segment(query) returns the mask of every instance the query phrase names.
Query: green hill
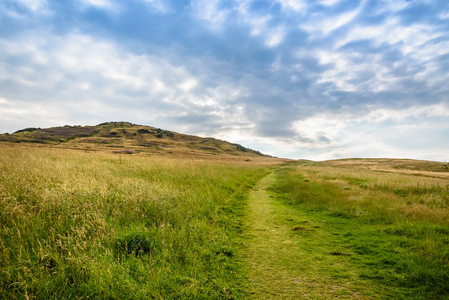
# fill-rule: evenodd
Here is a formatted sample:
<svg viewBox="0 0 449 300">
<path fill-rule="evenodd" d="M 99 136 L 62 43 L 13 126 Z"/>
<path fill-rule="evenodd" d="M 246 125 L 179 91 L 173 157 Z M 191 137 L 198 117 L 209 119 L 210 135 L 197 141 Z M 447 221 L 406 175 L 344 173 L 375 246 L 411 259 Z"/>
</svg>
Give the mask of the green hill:
<svg viewBox="0 0 449 300">
<path fill-rule="evenodd" d="M 238 144 L 234 144 L 221 140 L 213 138 L 206 138 L 190 135 L 183 134 L 154 127 L 134 124 L 127 122 L 107 122 L 92 126 L 71 126 L 67 125 L 59 127 L 45 128 L 26 128 L 15 132 L 11 134 L 0 134 L 0 142 L 19 143 L 29 143 L 45 145 L 51 145 L 56 147 L 88 150 L 107 151 L 126 154 L 145 153 L 183 155 L 202 155 L 211 156 L 218 155 L 249 156 L 270 157 L 257 151 L 250 149 Z"/>
</svg>

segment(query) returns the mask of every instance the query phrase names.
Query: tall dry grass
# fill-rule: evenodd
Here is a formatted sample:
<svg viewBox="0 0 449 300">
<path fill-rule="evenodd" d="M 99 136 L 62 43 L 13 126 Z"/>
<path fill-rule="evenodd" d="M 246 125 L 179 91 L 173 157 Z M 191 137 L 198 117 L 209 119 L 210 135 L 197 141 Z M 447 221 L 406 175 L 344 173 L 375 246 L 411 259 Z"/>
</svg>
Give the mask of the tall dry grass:
<svg viewBox="0 0 449 300">
<path fill-rule="evenodd" d="M 235 259 L 238 254 L 237 239 L 240 229 L 239 211 L 242 209 L 246 190 L 265 174 L 267 169 L 256 165 L 207 161 L 182 160 L 81 152 L 46 148 L 2 147 L 0 158 L 0 294 L 9 299 L 38 298 L 103 298 L 118 299 L 161 298 L 226 298 L 228 294 L 239 295 L 236 270 L 239 266 Z"/>
</svg>

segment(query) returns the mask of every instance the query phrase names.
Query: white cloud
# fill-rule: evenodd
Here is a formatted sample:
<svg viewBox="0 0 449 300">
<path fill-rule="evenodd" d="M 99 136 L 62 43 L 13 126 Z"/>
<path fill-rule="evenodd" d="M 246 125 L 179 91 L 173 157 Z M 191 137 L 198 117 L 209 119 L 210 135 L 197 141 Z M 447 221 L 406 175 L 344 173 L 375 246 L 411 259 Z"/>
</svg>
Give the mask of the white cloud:
<svg viewBox="0 0 449 300">
<path fill-rule="evenodd" d="M 80 34 L 72 34 L 60 37 L 51 35 L 36 34 L 19 37 L 13 40 L 0 40 L 0 85 L 6 82 L 15 87 L 15 100 L 8 100 L 9 110 L 5 109 L 1 112 L 10 112 L 14 120 L 7 124 L 17 124 L 34 115 L 40 115 L 35 119 L 41 121 L 40 127 L 52 126 L 63 118 L 65 124 L 71 120 L 78 124 L 81 117 L 92 123 L 115 119 L 127 119 L 147 124 L 152 121 L 162 127 L 169 128 L 173 125 L 173 118 L 187 114 L 194 114 L 214 116 L 214 122 L 224 124 L 233 122 L 234 112 L 240 109 L 230 104 L 244 95 L 245 88 L 242 84 L 225 79 L 201 58 L 189 63 L 206 68 L 196 76 L 189 71 L 187 66 L 171 63 L 169 52 L 167 56 L 135 55 L 125 51 L 112 42 Z M 57 111 L 51 110 L 57 117 L 47 119 L 49 113 L 44 113 L 46 108 L 37 110 L 36 106 L 44 105 L 50 101 Z M 24 66 L 12 64 L 10 57 L 15 61 L 27 61 Z M 3 99 L 8 99 L 8 91 L 4 89 L 0 94 Z M 201 82 L 206 79 L 213 83 L 208 87 Z M 1 128 L 11 128 L 11 125 L 0 124 Z M 202 124 L 193 124 L 203 128 Z M 217 77 L 212 79 L 209 75 Z"/>
<path fill-rule="evenodd" d="M 350 124 L 364 123 L 371 124 L 377 127 L 376 123 L 382 123 L 388 121 L 395 122 L 393 123 L 412 122 L 419 119 L 424 120 L 428 118 L 443 117 L 449 117 L 449 105 L 442 103 L 423 106 L 412 106 L 406 109 L 402 109 L 372 108 L 372 109 L 360 116 L 360 112 L 355 113 L 341 113 L 337 114 L 333 113 L 325 113 L 317 114 L 308 118 L 293 123 L 293 126 L 297 131 L 306 133 L 309 137 L 314 138 L 326 132 L 326 136 L 333 138 L 338 137 L 340 132 L 344 131 L 347 126 L 353 126 Z"/>
<path fill-rule="evenodd" d="M 82 2 L 88 5 L 96 6 L 98 7 L 105 8 L 109 8 L 113 7 L 113 3 L 111 1 L 107 0 L 79 0 Z"/>
<path fill-rule="evenodd" d="M 339 40 L 336 46 L 338 47 L 351 41 L 355 41 L 365 39 L 369 39 L 377 45 L 381 45 L 385 43 L 396 46 L 405 55 L 409 54 L 413 57 L 417 58 L 421 57 L 421 47 L 431 40 L 443 36 L 445 33 L 437 31 L 434 27 L 428 25 L 418 24 L 406 26 L 402 26 L 400 22 L 397 18 L 391 18 L 382 24 L 377 24 L 374 26 L 362 26 L 358 25 L 351 28 L 343 39 Z"/>
<path fill-rule="evenodd" d="M 449 9 L 448 11 L 444 11 L 439 14 L 439 18 L 443 20 L 445 20 L 449 19 Z"/>
<path fill-rule="evenodd" d="M 192 78 L 189 78 L 185 80 L 185 81 L 178 85 L 179 88 L 185 92 L 187 92 L 191 91 L 194 87 L 198 85 L 198 81 L 196 79 Z"/>
<path fill-rule="evenodd" d="M 318 84 L 325 83 L 331 83 L 341 91 L 364 92 L 378 92 L 390 89 L 395 89 L 395 85 L 398 79 L 391 74 L 391 66 L 384 63 L 382 54 L 365 54 L 356 52 L 329 50 L 316 50 L 313 54 L 321 64 L 327 66 L 326 70 L 321 73 L 317 82 Z"/>
<path fill-rule="evenodd" d="M 410 0 L 380 0 L 381 5 L 378 5 L 376 10 L 372 12 L 376 14 L 377 14 L 397 12 L 404 9 L 405 8 L 410 4 Z"/>
<path fill-rule="evenodd" d="M 353 77 L 349 70 L 351 70 L 351 64 L 347 57 L 342 54 L 337 52 L 321 50 L 316 52 L 316 56 L 319 60 L 320 63 L 324 65 L 329 64 L 333 64 L 333 68 L 329 68 L 324 72 L 322 73 L 320 77 L 317 81 L 318 84 L 323 83 L 330 82 L 336 85 L 340 90 L 351 91 L 357 90 L 353 84 L 347 82 Z"/>
<path fill-rule="evenodd" d="M 404 110 L 375 109 L 361 116 L 346 113 L 340 114 L 324 113 L 315 115 L 303 120 L 293 122 L 292 129 L 302 136 L 310 139 L 310 141 L 293 143 L 290 147 L 298 148 L 308 158 L 319 160 L 348 157 L 388 157 L 442 160 L 444 155 L 449 155 L 449 150 L 444 150 L 449 146 L 447 140 L 441 140 L 440 147 L 436 147 L 432 150 L 426 149 L 428 144 L 435 144 L 438 137 L 434 136 L 435 132 L 449 130 L 449 123 L 440 123 L 441 118 L 449 118 L 449 107 L 441 103 L 427 106 L 414 107 Z M 324 137 L 329 140 L 325 142 L 320 141 L 320 137 Z"/>
<path fill-rule="evenodd" d="M 301 142 L 299 146 L 304 147 L 325 148 L 330 146 L 323 141 L 319 142 L 321 137 L 326 137 L 329 141 L 335 141 L 340 139 L 342 134 L 347 126 L 345 122 L 328 114 L 319 114 L 312 117 L 302 120 L 296 121 L 292 123 L 292 129 L 305 138 L 310 140 L 309 142 L 305 141 Z"/>
<path fill-rule="evenodd" d="M 355 19 L 360 13 L 365 5 L 365 0 L 359 5 L 354 10 L 345 12 L 334 16 L 330 16 L 326 14 L 320 14 L 309 19 L 308 21 L 301 23 L 300 28 L 308 32 L 313 39 L 318 38 L 322 38 L 323 36 L 327 36 L 333 31 L 349 23 Z"/>
<path fill-rule="evenodd" d="M 285 34 L 285 29 L 283 26 L 279 26 L 274 28 L 267 34 L 266 40 L 265 42 L 268 47 L 274 47 L 280 44 L 284 40 Z"/>
<path fill-rule="evenodd" d="M 401 51 L 402 56 L 397 57 L 394 63 L 388 62 L 382 53 L 369 54 L 348 50 L 326 50 L 318 51 L 318 57 L 321 63 L 330 63 L 334 66 L 323 73 L 320 82 L 334 82 L 341 90 L 353 91 L 370 90 L 376 92 L 399 89 L 398 80 L 409 79 L 425 83 L 428 87 L 436 91 L 445 87 L 449 77 L 449 73 L 442 71 L 442 64 L 435 59 L 440 56 L 449 54 L 449 42 L 444 40 L 437 42 L 431 41 L 442 36 L 442 33 L 427 25 L 412 25 L 404 28 L 396 19 L 391 19 L 381 25 L 365 27 L 357 26 L 350 30 L 344 39 L 337 42 L 337 48 L 350 42 L 369 39 L 375 47 L 381 47 L 387 49 L 385 43 L 392 49 Z M 360 72 L 371 72 L 376 75 L 369 81 L 362 85 L 358 79 Z M 396 69 L 404 69 L 407 68 L 407 72 L 400 75 L 395 72 Z"/>
<path fill-rule="evenodd" d="M 47 0 L 15 0 L 18 2 L 22 5 L 24 6 L 35 13 L 48 13 L 48 4 Z"/>
<path fill-rule="evenodd" d="M 449 117 L 449 107 L 441 103 L 425 106 L 413 106 L 406 109 L 399 110 L 385 109 L 374 109 L 372 110 L 364 116 L 353 119 L 357 122 L 367 122 L 374 123 L 383 122 L 389 120 L 396 122 L 402 122 L 406 120 L 411 118 L 418 119 L 422 119 L 434 117 Z"/>
<path fill-rule="evenodd" d="M 305 12 L 307 9 L 307 5 L 306 1 L 302 0 L 277 0 L 282 6 L 285 9 L 290 9 L 295 11 L 296 12 Z"/>
<path fill-rule="evenodd" d="M 222 4 L 222 0 L 196 0 L 191 3 L 191 7 L 196 17 L 208 23 L 208 28 L 213 31 L 219 31 L 223 29 L 232 16 L 233 17 L 232 22 L 240 22 L 250 27 L 250 35 L 254 37 L 259 37 L 263 40 L 263 44 L 267 47 L 271 48 L 277 46 L 283 42 L 286 34 L 286 27 L 282 24 L 275 25 L 270 24 L 275 18 L 269 14 L 258 14 L 250 9 L 251 1 L 247 0 L 240 1 L 236 6 L 229 8 L 224 8 Z M 282 5 L 288 7 L 299 8 L 301 1 L 285 0 L 287 1 L 282 1 Z"/>
<path fill-rule="evenodd" d="M 320 3 L 321 4 L 327 6 L 332 6 L 340 2 L 342 0 L 321 0 Z"/>
<path fill-rule="evenodd" d="M 270 24 L 273 20 L 273 16 L 269 15 L 260 15 L 253 13 L 249 8 L 249 4 L 246 2 L 244 2 L 239 5 L 238 10 L 244 24 L 249 25 L 250 31 L 251 36 L 258 37 L 262 38 L 265 46 L 270 48 L 275 47 L 281 44 L 284 40 L 286 32 L 286 27 L 283 25 L 274 25 Z"/>
<path fill-rule="evenodd" d="M 115 2 L 111 0 L 77 0 L 80 6 L 78 7 L 82 10 L 85 10 L 91 7 L 93 7 L 101 9 L 105 11 L 111 15 L 116 15 L 120 13 L 120 9 L 119 5 Z"/>
<path fill-rule="evenodd" d="M 221 0 L 196 0 L 191 3 L 192 8 L 197 18 L 207 21 L 209 23 L 210 29 L 215 30 L 220 30 L 227 19 L 229 11 L 220 7 Z"/>
<path fill-rule="evenodd" d="M 59 126 L 66 122 L 68 116 L 66 110 L 62 108 L 49 103 L 43 103 L 41 102 L 35 103 L 13 99 L 2 98 L 0 102 L 0 127 L 7 132 L 11 132 L 28 127 Z"/>
<path fill-rule="evenodd" d="M 413 80 L 424 83 L 435 91 L 442 89 L 447 85 L 443 84 L 449 80 L 449 73 L 442 71 L 442 64 L 435 59 L 441 56 L 449 54 L 449 42 L 445 40 L 437 41 L 445 34 L 428 25 L 418 25 L 402 26 L 398 19 L 392 18 L 381 24 L 370 26 L 354 26 L 341 38 L 336 40 L 335 45 L 328 48 L 321 48 L 306 54 L 300 51 L 296 54 L 300 57 L 308 56 L 317 58 L 321 64 L 327 66 L 325 71 L 321 73 L 317 83 L 333 83 L 339 90 L 355 92 L 371 92 L 392 91 L 401 89 L 400 80 Z M 370 47 L 386 50 L 385 54 L 381 51 L 367 52 L 363 49 L 339 48 L 349 43 L 368 40 Z M 388 56 L 391 50 L 401 52 L 401 56 L 396 56 L 393 63 Z"/>
</svg>

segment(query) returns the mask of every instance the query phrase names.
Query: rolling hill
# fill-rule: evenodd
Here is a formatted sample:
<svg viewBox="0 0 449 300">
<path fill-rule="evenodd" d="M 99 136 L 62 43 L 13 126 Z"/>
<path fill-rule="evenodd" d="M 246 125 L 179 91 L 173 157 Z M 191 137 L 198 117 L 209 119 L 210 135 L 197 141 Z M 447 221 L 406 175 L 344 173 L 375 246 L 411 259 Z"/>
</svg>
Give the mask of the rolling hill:
<svg viewBox="0 0 449 300">
<path fill-rule="evenodd" d="M 92 126 L 66 126 L 47 128 L 26 128 L 13 133 L 0 135 L 0 142 L 33 144 L 38 145 L 49 145 L 60 148 L 78 149 L 92 151 L 104 151 L 125 154 L 143 153 L 164 155 L 169 154 L 180 156 L 198 156 L 202 157 L 213 156 L 232 156 L 270 158 L 269 156 L 240 145 L 213 138 L 206 138 L 174 132 L 153 127 L 134 124 L 127 122 L 107 122 Z"/>
</svg>

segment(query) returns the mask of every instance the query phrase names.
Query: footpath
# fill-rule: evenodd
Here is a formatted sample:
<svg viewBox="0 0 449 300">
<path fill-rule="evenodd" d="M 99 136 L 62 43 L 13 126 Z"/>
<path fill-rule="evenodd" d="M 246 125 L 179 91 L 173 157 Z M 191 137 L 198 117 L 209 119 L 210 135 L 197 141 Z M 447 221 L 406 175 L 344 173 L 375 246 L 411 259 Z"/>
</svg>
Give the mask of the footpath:
<svg viewBox="0 0 449 300">
<path fill-rule="evenodd" d="M 332 240 L 332 236 L 323 227 L 327 226 L 316 219 L 307 215 L 296 208 L 288 205 L 276 198 L 274 193 L 268 189 L 276 182 L 275 174 L 271 173 L 260 181 L 250 192 L 248 202 L 245 228 L 247 241 L 242 257 L 244 263 L 247 267 L 247 281 L 245 287 L 253 299 L 296 299 L 301 298 L 316 299 L 331 298 L 352 299 L 373 299 L 363 295 L 363 287 L 359 286 L 355 287 L 351 279 L 355 275 L 347 264 L 338 257 L 328 255 L 328 245 L 320 245 L 320 240 Z"/>
</svg>

